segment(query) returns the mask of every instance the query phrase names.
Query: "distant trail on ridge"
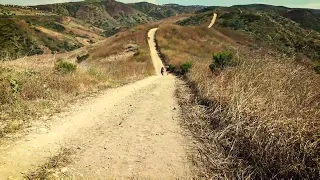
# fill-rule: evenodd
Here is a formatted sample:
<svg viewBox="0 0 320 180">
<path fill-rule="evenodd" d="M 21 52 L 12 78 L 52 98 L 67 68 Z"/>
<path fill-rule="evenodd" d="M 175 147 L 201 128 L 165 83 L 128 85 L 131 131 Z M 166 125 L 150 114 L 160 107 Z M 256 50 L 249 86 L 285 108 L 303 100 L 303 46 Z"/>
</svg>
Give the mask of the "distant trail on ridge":
<svg viewBox="0 0 320 180">
<path fill-rule="evenodd" d="M 213 18 L 209 26 L 207 27 L 210 28 L 215 24 L 217 18 L 217 14 L 215 13 L 213 13 Z"/>
</svg>

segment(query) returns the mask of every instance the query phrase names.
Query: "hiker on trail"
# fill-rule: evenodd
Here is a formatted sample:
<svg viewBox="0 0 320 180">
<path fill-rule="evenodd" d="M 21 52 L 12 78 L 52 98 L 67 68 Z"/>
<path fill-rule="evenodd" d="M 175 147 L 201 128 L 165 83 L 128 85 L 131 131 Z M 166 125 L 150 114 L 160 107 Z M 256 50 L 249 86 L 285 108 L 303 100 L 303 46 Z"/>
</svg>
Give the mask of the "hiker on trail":
<svg viewBox="0 0 320 180">
<path fill-rule="evenodd" d="M 162 66 L 161 71 L 162 77 L 164 74 L 164 66 L 163 68 Z"/>
</svg>

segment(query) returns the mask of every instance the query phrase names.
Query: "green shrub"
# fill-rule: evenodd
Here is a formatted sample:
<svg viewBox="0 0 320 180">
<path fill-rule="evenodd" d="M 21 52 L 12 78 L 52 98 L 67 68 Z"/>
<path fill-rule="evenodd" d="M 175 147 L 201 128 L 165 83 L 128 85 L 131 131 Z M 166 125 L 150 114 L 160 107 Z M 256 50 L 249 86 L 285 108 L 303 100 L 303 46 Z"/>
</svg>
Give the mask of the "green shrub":
<svg viewBox="0 0 320 180">
<path fill-rule="evenodd" d="M 184 63 L 180 66 L 181 72 L 183 74 L 185 74 L 189 72 L 192 67 L 192 62 L 188 61 Z"/>
<path fill-rule="evenodd" d="M 315 66 L 314 69 L 317 73 L 320 73 L 320 64 L 319 64 Z"/>
<path fill-rule="evenodd" d="M 21 90 L 21 86 L 20 86 L 18 81 L 15 79 L 11 79 L 10 81 L 10 85 L 14 96 L 16 96 Z"/>
<path fill-rule="evenodd" d="M 169 65 L 169 71 L 171 72 L 175 72 L 175 68 L 176 69 L 174 65 L 170 64 Z"/>
<path fill-rule="evenodd" d="M 74 64 L 64 60 L 59 61 L 56 65 L 56 70 L 59 72 L 65 73 L 66 74 L 75 72 L 77 68 L 78 67 Z"/>
<path fill-rule="evenodd" d="M 233 60 L 233 54 L 229 52 L 219 52 L 221 53 L 214 54 L 213 57 L 213 61 L 210 65 L 209 67 L 211 71 L 214 71 L 216 69 L 222 69 L 228 66 L 232 66 L 236 63 Z"/>
<path fill-rule="evenodd" d="M 50 29 L 52 29 L 59 32 L 64 32 L 66 30 L 65 27 L 59 24 L 50 22 L 48 23 L 44 26 Z"/>
<path fill-rule="evenodd" d="M 259 15 L 253 14 L 248 14 L 250 13 L 246 14 L 240 14 L 240 18 L 245 21 L 251 23 L 255 21 L 257 21 L 261 20 L 261 17 Z"/>
<path fill-rule="evenodd" d="M 89 54 L 88 54 L 81 56 L 77 56 L 77 63 L 80 63 L 88 59 L 89 58 Z"/>
</svg>

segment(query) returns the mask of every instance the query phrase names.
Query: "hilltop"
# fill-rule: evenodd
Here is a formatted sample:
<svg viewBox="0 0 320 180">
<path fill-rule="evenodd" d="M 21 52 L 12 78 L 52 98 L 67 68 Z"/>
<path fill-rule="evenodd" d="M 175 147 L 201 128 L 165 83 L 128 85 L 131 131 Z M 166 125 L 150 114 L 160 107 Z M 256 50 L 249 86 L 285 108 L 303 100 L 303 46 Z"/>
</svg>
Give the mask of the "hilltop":
<svg viewBox="0 0 320 180">
<path fill-rule="evenodd" d="M 173 16 L 180 15 L 178 14 L 192 13 L 205 7 L 203 6 L 184 6 L 176 4 L 154 5 L 156 4 L 154 4 L 146 2 L 140 2 L 136 3 L 128 4 L 130 5 L 134 8 L 144 13 L 153 18 L 158 20 Z"/>
</svg>

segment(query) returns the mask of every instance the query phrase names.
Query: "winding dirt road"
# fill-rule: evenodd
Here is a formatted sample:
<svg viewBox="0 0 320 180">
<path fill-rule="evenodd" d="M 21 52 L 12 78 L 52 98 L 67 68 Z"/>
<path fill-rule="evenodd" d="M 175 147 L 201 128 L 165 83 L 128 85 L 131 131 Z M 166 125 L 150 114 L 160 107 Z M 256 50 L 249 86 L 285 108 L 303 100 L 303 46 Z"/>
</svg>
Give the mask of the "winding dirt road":
<svg viewBox="0 0 320 180">
<path fill-rule="evenodd" d="M 73 179 L 95 179 L 100 178 L 107 179 L 140 178 L 155 179 L 185 179 L 191 176 L 190 171 L 191 167 L 187 154 L 190 148 L 189 144 L 190 140 L 179 126 L 179 108 L 174 96 L 175 86 L 175 78 L 171 76 L 153 76 L 135 83 L 107 91 L 98 97 L 85 100 L 73 106 L 66 112 L 55 115 L 45 126 L 38 126 L 18 140 L 0 145 L 0 179 L 22 179 L 25 174 L 35 170 L 46 162 L 63 148 L 74 149 L 75 151 L 72 157 L 73 162 L 62 168 Z M 154 40 L 156 29 L 152 29 L 149 33 L 149 39 L 151 54 L 158 75 L 162 64 L 156 52 Z"/>
</svg>

